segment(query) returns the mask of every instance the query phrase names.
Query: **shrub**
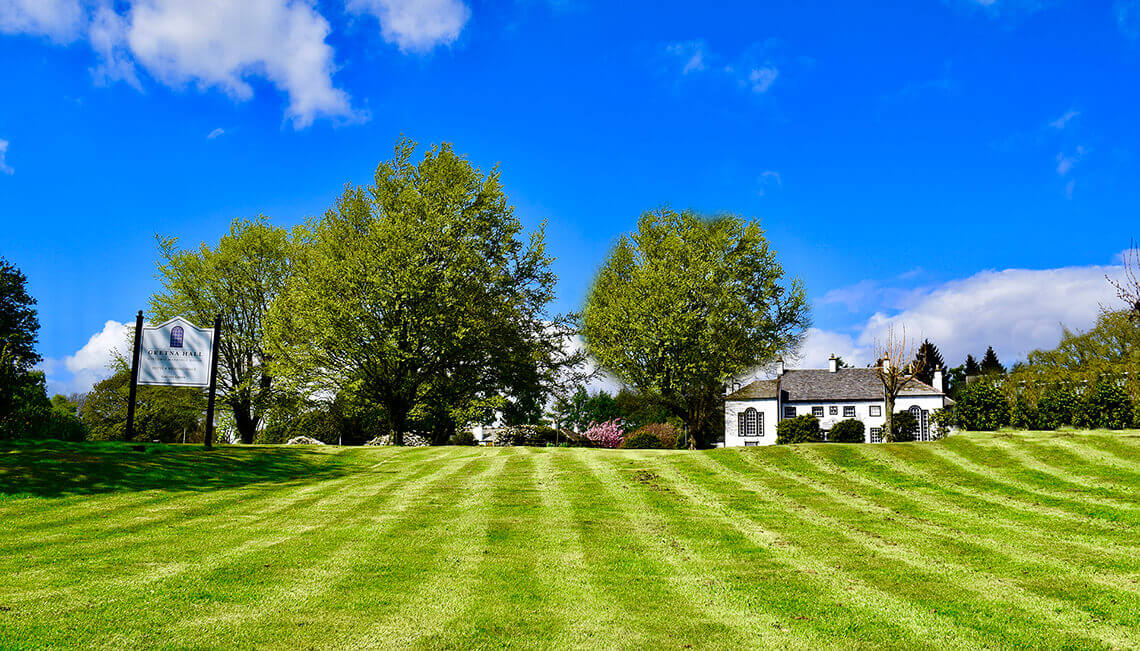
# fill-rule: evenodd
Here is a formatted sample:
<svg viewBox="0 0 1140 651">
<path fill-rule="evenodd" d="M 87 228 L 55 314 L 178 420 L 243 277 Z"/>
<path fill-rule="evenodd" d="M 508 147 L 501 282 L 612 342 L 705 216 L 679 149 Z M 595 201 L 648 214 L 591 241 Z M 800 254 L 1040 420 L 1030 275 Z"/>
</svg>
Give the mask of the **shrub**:
<svg viewBox="0 0 1140 651">
<path fill-rule="evenodd" d="M 474 434 L 470 431 L 460 431 L 450 437 L 449 442 L 450 445 L 465 446 L 473 446 L 477 444 Z"/>
<path fill-rule="evenodd" d="M 952 426 L 956 424 L 956 414 L 953 407 L 947 407 L 934 410 L 930 416 L 932 439 L 937 440 L 943 438 L 948 435 Z"/>
<path fill-rule="evenodd" d="M 790 444 L 822 441 L 822 435 L 819 425 L 819 421 L 814 415 L 805 414 L 794 418 L 782 420 L 777 423 L 777 444 Z"/>
<path fill-rule="evenodd" d="M 621 444 L 624 434 L 621 419 L 616 418 L 611 420 L 600 423 L 592 423 L 585 433 L 586 438 L 590 440 L 596 447 L 617 448 Z"/>
<path fill-rule="evenodd" d="M 564 436 L 560 430 L 551 427 L 538 425 L 514 425 L 491 430 L 494 446 L 544 446 L 557 444 Z"/>
<path fill-rule="evenodd" d="M 643 433 L 647 433 L 652 435 L 659 439 L 661 448 L 668 449 L 675 449 L 681 437 L 681 432 L 674 424 L 664 423 L 653 423 L 642 426 L 633 432 L 633 437 Z"/>
<path fill-rule="evenodd" d="M 855 419 L 848 419 L 837 422 L 833 425 L 828 434 L 828 441 L 842 443 L 863 443 L 865 440 L 865 425 L 861 420 Z"/>
<path fill-rule="evenodd" d="M 1113 429 L 1123 429 L 1129 427 L 1132 422 L 1132 402 L 1125 390 L 1116 382 L 1110 379 L 1102 378 L 1089 391 L 1083 403 L 1081 424 L 1090 428 Z"/>
<path fill-rule="evenodd" d="M 961 388 L 958 394 L 956 409 L 959 426 L 969 431 L 994 431 L 1009 422 L 1009 406 L 1003 394 L 993 383 L 979 381 L 972 382 Z"/>
<path fill-rule="evenodd" d="M 644 429 L 640 429 L 635 432 L 623 438 L 618 447 L 625 449 L 660 449 L 664 447 L 661 439 L 651 432 L 644 431 Z"/>
<path fill-rule="evenodd" d="M 908 411 L 900 411 L 893 414 L 891 421 L 891 440 L 894 442 L 909 442 L 914 441 L 919 425 L 917 418 Z"/>
<path fill-rule="evenodd" d="M 1081 399 L 1075 390 L 1055 383 L 1044 390 L 1037 403 L 1038 420 L 1037 424 L 1041 429 L 1054 430 L 1062 426 L 1075 424 L 1081 407 Z"/>
<path fill-rule="evenodd" d="M 1020 394 L 1015 397 L 1011 408 L 1010 421 L 1011 426 L 1018 429 L 1033 430 L 1039 428 L 1039 418 L 1037 406 L 1031 403 L 1024 394 Z"/>
</svg>

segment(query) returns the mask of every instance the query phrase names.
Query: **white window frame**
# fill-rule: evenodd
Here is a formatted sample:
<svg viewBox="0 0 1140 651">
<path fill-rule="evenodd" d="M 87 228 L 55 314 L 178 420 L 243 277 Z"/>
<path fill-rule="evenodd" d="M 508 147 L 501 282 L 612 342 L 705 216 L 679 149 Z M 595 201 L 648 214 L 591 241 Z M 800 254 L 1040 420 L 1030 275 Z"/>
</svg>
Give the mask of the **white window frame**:
<svg viewBox="0 0 1140 651">
<path fill-rule="evenodd" d="M 855 418 L 857 414 L 856 413 L 856 407 L 852 405 L 847 405 L 843 407 L 843 418 Z"/>
<path fill-rule="evenodd" d="M 882 417 L 882 407 L 879 405 L 871 405 L 869 409 L 869 416 L 874 417 Z"/>
<path fill-rule="evenodd" d="M 796 407 L 793 405 L 785 405 L 783 408 L 783 418 L 786 419 L 795 418 L 797 414 L 796 413 Z"/>
<path fill-rule="evenodd" d="M 824 406 L 813 406 L 812 409 L 812 415 L 818 418 L 824 418 Z"/>
</svg>

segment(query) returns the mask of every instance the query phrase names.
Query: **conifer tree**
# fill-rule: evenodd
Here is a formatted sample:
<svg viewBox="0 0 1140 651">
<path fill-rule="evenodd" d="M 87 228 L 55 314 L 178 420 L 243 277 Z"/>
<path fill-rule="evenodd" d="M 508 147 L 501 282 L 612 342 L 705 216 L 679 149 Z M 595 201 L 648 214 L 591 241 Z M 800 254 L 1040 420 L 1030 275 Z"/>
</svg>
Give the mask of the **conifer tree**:
<svg viewBox="0 0 1140 651">
<path fill-rule="evenodd" d="M 1005 367 L 1001 364 L 992 346 L 989 346 L 980 364 L 980 369 L 982 374 L 1004 374 L 1006 371 Z"/>
<path fill-rule="evenodd" d="M 918 349 L 914 363 L 915 375 L 916 379 L 930 385 L 933 381 L 934 370 L 937 368 L 945 369 L 945 363 L 936 345 L 929 341 L 929 339 L 925 339 Z"/>
<path fill-rule="evenodd" d="M 970 354 L 968 354 L 964 366 L 964 373 L 966 377 L 980 375 L 982 371 L 976 359 Z"/>
</svg>

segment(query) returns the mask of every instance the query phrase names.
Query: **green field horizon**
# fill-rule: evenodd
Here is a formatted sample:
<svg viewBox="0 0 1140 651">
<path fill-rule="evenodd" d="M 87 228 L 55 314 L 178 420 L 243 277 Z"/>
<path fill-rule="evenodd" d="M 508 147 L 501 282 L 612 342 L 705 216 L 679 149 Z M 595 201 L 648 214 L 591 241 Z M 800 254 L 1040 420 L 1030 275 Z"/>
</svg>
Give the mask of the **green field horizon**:
<svg viewBox="0 0 1140 651">
<path fill-rule="evenodd" d="M 686 452 L 555 448 L 382 448 L 222 446 L 208 453 L 195 446 L 154 445 L 139 453 L 123 443 L 0 443 L 0 648 L 72 647 L 131 648 L 591 647 L 652 648 L 834 647 L 963 648 L 1023 647 L 1140 648 L 1140 432 L 961 433 L 935 443 L 795 445 Z"/>
</svg>

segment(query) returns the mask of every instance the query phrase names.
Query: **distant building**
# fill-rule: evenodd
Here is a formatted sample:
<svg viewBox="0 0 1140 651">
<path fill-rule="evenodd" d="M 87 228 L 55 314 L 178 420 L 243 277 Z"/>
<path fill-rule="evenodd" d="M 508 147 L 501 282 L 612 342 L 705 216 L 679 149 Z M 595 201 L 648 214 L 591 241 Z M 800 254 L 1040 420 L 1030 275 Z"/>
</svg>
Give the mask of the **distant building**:
<svg viewBox="0 0 1140 651">
<path fill-rule="evenodd" d="M 857 419 L 865 424 L 865 442 L 882 442 L 885 419 L 885 402 L 883 389 L 875 368 L 838 368 L 838 362 L 833 356 L 827 369 L 785 369 L 782 361 L 778 362 L 775 379 L 754 381 L 728 394 L 725 398 L 725 447 L 775 444 L 776 440 L 776 422 L 809 413 L 819 418 L 821 430 L 827 431 L 840 420 Z M 954 403 L 945 393 L 943 371 L 937 368 L 931 385 L 914 379 L 901 391 L 895 402 L 895 411 L 908 411 L 914 415 L 919 425 L 916 440 L 930 440 L 932 431 L 931 412 Z"/>
</svg>

